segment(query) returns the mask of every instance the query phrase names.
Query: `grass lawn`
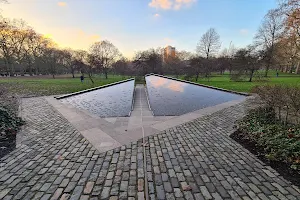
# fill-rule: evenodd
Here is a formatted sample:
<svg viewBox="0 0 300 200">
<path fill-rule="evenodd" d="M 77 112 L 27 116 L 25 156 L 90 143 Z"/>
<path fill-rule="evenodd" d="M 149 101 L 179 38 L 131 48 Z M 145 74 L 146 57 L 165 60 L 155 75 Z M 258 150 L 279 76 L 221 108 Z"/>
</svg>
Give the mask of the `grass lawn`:
<svg viewBox="0 0 300 200">
<path fill-rule="evenodd" d="M 103 85 L 119 81 L 126 79 L 131 77 L 125 77 L 117 75 L 109 75 L 108 80 L 103 76 L 97 75 L 93 78 L 95 83 L 93 85 L 87 76 L 82 84 L 80 81 L 79 76 L 72 78 L 71 75 L 60 75 L 54 79 L 50 76 L 19 77 L 7 78 L 0 78 L 0 86 L 2 85 L 6 87 L 12 94 L 16 94 L 28 96 L 37 96 L 46 95 L 65 94 L 75 92 L 86 89 Z M 300 75 L 291 74 L 287 73 L 280 73 L 278 78 L 275 71 L 269 71 L 269 78 L 265 81 L 242 82 L 236 82 L 230 80 L 230 75 L 227 73 L 223 75 L 215 74 L 211 77 L 209 81 L 203 78 L 198 80 L 197 82 L 203 84 L 217 87 L 241 92 L 250 92 L 252 88 L 257 85 L 270 84 L 280 84 L 291 85 L 300 87 Z M 182 79 L 184 77 L 178 77 Z M 191 81 L 195 81 L 193 78 Z"/>
<path fill-rule="evenodd" d="M 86 89 L 103 85 L 123 80 L 129 78 L 116 75 L 109 75 L 108 80 L 103 76 L 97 76 L 93 77 L 94 83 L 93 85 L 87 76 L 82 84 L 79 78 L 72 78 L 70 74 L 69 76 L 63 75 L 65 76 L 58 76 L 54 79 L 49 76 L 22 77 L 0 78 L 0 86 L 3 85 L 8 89 L 10 93 L 28 96 L 32 95 L 36 96 L 47 95 L 63 94 L 75 92 Z"/>
<path fill-rule="evenodd" d="M 203 79 L 198 79 L 197 83 L 199 83 L 212 86 L 226 89 L 241 92 L 250 92 L 253 87 L 259 85 L 270 84 L 268 85 L 282 84 L 287 85 L 296 86 L 300 87 L 300 75 L 284 73 L 279 73 L 279 77 L 276 77 L 276 72 L 274 71 L 270 71 L 269 76 L 266 81 L 257 81 L 255 80 L 252 82 L 243 81 L 239 82 L 231 81 L 230 78 L 229 74 L 222 75 L 218 75 L 216 74 L 211 77 L 209 81 L 207 79 L 201 78 Z M 196 82 L 194 79 L 190 81 L 192 81 Z"/>
</svg>

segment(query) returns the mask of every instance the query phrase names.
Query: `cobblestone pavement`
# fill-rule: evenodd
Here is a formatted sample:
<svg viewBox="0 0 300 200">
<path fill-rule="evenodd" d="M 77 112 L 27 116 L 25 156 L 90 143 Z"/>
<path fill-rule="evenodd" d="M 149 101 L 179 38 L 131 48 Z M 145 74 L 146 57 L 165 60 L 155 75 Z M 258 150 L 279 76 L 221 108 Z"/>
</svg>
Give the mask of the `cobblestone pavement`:
<svg viewBox="0 0 300 200">
<path fill-rule="evenodd" d="M 143 199 L 149 195 L 149 199 L 287 199 L 300 199 L 300 192 L 298 188 L 292 185 L 234 141 L 227 136 L 233 131 L 234 121 L 242 116 L 245 106 L 241 104 L 195 120 L 146 138 L 144 145 L 141 140 L 101 154 L 85 139 L 56 111 L 42 98 L 33 98 L 23 100 L 23 115 L 28 123 L 25 128 L 26 138 L 17 149 L 0 160 L 0 199 L 131 199 Z M 144 152 L 145 148 L 146 162 L 144 162 Z"/>
</svg>

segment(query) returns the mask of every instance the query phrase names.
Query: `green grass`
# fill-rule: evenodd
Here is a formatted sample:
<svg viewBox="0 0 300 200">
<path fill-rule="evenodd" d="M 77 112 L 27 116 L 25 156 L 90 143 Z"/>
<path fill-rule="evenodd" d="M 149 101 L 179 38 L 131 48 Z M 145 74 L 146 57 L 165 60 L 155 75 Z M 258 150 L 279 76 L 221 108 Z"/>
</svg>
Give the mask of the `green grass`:
<svg viewBox="0 0 300 200">
<path fill-rule="evenodd" d="M 84 83 L 81 83 L 78 77 L 73 79 L 70 75 L 62 75 L 54 79 L 49 76 L 22 77 L 6 78 L 0 78 L 0 86 L 3 85 L 13 94 L 26 95 L 32 95 L 37 96 L 44 95 L 48 95 L 65 94 L 75 92 L 86 89 L 103 85 L 119 81 L 126 79 L 131 77 L 124 77 L 116 75 L 115 76 L 111 75 L 106 79 L 102 76 L 98 75 L 94 77 L 94 86 L 86 76 Z M 279 77 L 276 77 L 276 71 L 270 71 L 268 79 L 264 81 L 260 81 L 246 82 L 248 81 L 239 82 L 231 81 L 228 73 L 221 75 L 216 73 L 211 77 L 209 81 L 203 78 L 198 80 L 197 83 L 199 83 L 212 86 L 226 89 L 241 92 L 250 92 L 253 87 L 259 85 L 269 84 L 271 85 L 280 84 L 296 86 L 300 87 L 300 75 L 291 74 L 287 73 L 279 73 Z M 143 83 L 143 79 L 137 79 L 136 83 Z M 178 78 L 183 79 L 183 76 Z M 263 71 L 259 72 L 263 74 Z M 195 81 L 193 78 L 191 81 Z"/>
<path fill-rule="evenodd" d="M 231 81 L 229 76 L 223 76 L 211 77 L 209 82 L 207 79 L 201 79 L 196 82 L 199 83 L 212 86 L 226 89 L 241 92 L 250 92 L 253 87 L 259 85 L 267 85 L 265 84 L 272 85 L 280 84 L 287 85 L 296 86 L 300 87 L 300 77 L 294 76 L 296 77 L 274 77 L 268 78 L 268 80 L 261 82 L 262 81 L 257 81 L 249 82 L 245 81 L 239 82 Z"/>
<path fill-rule="evenodd" d="M 268 74 L 268 78 L 263 81 L 258 81 L 255 77 L 253 81 L 254 82 L 248 82 L 247 80 L 238 82 L 230 80 L 230 76 L 229 73 L 224 73 L 226 74 L 222 75 L 216 73 L 212 74 L 212 76 L 209 81 L 207 79 L 203 78 L 199 78 L 198 81 L 194 81 L 196 80 L 194 79 L 189 80 L 198 83 L 225 89 L 241 92 L 250 92 L 252 88 L 258 85 L 276 85 L 278 84 L 294 86 L 300 87 L 300 76 L 299 74 L 295 74 L 285 73 L 279 72 L 279 77 L 276 77 L 276 72 L 275 70 L 271 70 Z M 264 73 L 264 71 L 260 71 L 259 73 Z M 182 79 L 184 77 L 178 77 Z"/>
<path fill-rule="evenodd" d="M 279 76 L 280 77 L 284 76 L 287 77 L 300 77 L 300 74 L 288 73 L 283 72 L 279 71 L 278 70 Z M 277 71 L 275 70 L 269 70 L 268 73 L 268 77 L 276 77 L 276 75 Z M 265 70 L 259 70 L 255 73 L 258 73 L 262 75 L 266 74 L 265 73 Z M 224 73 L 224 75 L 228 75 L 229 77 L 230 73 L 228 71 Z M 220 73 L 213 73 L 213 75 L 220 76 Z"/>
<path fill-rule="evenodd" d="M 32 95 L 37 96 L 46 95 L 50 95 L 63 94 L 75 92 L 82 90 L 107 84 L 123 80 L 130 77 L 124 77 L 116 75 L 109 75 L 108 79 L 106 79 L 102 76 L 97 76 L 93 77 L 94 83 L 93 85 L 87 76 L 82 84 L 79 78 L 63 77 L 58 77 L 54 79 L 50 77 L 22 77 L 4 78 L 0 78 L 0 86 L 2 85 L 6 87 L 11 94 L 16 94 L 29 96 Z"/>
</svg>

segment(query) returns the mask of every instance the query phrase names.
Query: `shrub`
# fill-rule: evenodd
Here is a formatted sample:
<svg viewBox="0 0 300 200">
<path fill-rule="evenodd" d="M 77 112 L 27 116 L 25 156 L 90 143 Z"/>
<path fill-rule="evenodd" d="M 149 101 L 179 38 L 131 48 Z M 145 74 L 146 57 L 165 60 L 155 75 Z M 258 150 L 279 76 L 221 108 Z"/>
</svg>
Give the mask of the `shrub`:
<svg viewBox="0 0 300 200">
<path fill-rule="evenodd" d="M 253 77 L 254 81 L 259 82 L 264 82 L 268 81 L 268 77 L 265 77 L 265 72 L 261 71 L 257 71 L 255 72 Z"/>
<path fill-rule="evenodd" d="M 135 81 L 139 83 L 139 82 L 143 82 L 144 81 L 144 77 L 142 76 L 135 76 Z"/>
<path fill-rule="evenodd" d="M 275 116 L 275 110 L 271 107 L 267 107 L 265 108 L 260 108 L 250 111 L 248 115 L 241 120 L 238 125 L 238 130 L 241 134 L 239 135 L 242 140 L 246 140 L 254 142 L 259 148 L 263 150 L 263 155 L 268 159 L 274 161 L 279 161 L 284 162 L 290 165 L 294 169 L 300 171 L 300 125 L 286 124 L 278 123 L 278 122 Z"/>
<path fill-rule="evenodd" d="M 243 74 L 243 71 L 239 71 L 235 72 L 232 72 L 230 75 L 230 80 L 238 82 L 243 81 L 245 81 L 246 76 Z"/>
<path fill-rule="evenodd" d="M 9 138 L 14 137 L 20 126 L 24 124 L 24 121 L 20 118 L 18 117 L 8 109 L 4 107 L 0 107 L 0 129 L 1 137 L 4 138 L 4 137 Z"/>
<path fill-rule="evenodd" d="M 257 86 L 253 88 L 251 92 L 256 93 L 258 94 L 265 103 L 267 105 L 271 107 L 276 111 L 277 117 L 280 120 L 286 123 L 290 122 L 299 124 L 300 116 L 299 118 L 300 112 L 300 87 L 296 87 L 277 85 L 272 86 L 268 85 L 264 85 L 266 86 Z"/>
<path fill-rule="evenodd" d="M 20 127 L 20 126 L 24 124 L 24 122 L 21 118 L 16 115 L 18 115 L 18 111 L 19 103 L 17 98 L 12 96 L 9 96 L 7 90 L 6 91 L 4 87 L 1 87 L 0 90 L 1 91 L 0 96 L 0 143 L 1 151 L 3 147 L 13 149 L 12 144 L 15 145 L 16 134 Z M 0 151 L 0 156 L 2 156 L 3 152 L 1 152 Z"/>
</svg>

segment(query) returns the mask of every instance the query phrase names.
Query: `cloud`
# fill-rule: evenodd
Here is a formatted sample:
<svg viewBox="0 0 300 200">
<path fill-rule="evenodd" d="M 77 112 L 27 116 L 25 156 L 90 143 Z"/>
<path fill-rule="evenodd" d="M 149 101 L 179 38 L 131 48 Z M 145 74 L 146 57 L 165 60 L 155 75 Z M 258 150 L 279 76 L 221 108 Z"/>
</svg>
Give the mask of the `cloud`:
<svg viewBox="0 0 300 200">
<path fill-rule="evenodd" d="M 248 35 L 249 31 L 246 29 L 240 29 L 239 32 L 241 35 Z"/>
<path fill-rule="evenodd" d="M 184 6 L 189 7 L 187 6 L 191 6 L 194 2 L 195 4 L 196 0 L 175 0 L 174 9 L 177 10 L 178 10 Z"/>
<path fill-rule="evenodd" d="M 67 3 L 65 2 L 59 2 L 56 4 L 60 7 L 66 7 L 67 5 Z"/>
<path fill-rule="evenodd" d="M 150 7 L 152 7 L 166 9 L 170 9 L 172 8 L 172 4 L 173 4 L 172 0 L 152 0 L 149 4 Z"/>
<path fill-rule="evenodd" d="M 170 10 L 168 9 L 178 10 L 182 8 L 182 7 L 186 7 L 190 6 L 198 0 L 150 0 L 152 1 L 148 4 L 151 8 L 152 7 L 159 9 Z"/>
</svg>

